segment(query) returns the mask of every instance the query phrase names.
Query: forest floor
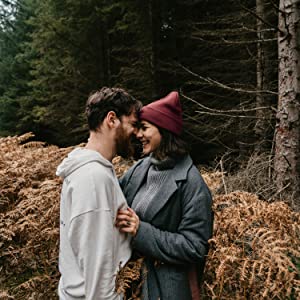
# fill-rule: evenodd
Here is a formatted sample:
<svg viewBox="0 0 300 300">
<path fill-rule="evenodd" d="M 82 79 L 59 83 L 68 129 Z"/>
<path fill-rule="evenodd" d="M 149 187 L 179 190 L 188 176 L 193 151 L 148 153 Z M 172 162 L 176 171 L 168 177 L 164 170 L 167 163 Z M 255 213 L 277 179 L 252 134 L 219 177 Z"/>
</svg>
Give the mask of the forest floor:
<svg viewBox="0 0 300 300">
<path fill-rule="evenodd" d="M 215 215 L 214 234 L 210 242 L 210 246 L 201 293 L 203 299 L 300 299 L 300 213 L 294 211 L 284 202 L 269 202 L 260 200 L 257 192 L 250 193 L 242 190 L 224 191 L 228 175 L 219 171 L 211 172 L 200 170 L 212 192 L 214 200 L 213 207 Z M 62 181 L 55 174 L 56 167 L 61 161 L 74 147 L 60 148 L 39 142 L 27 142 L 33 136 L 29 133 L 18 137 L 0 138 L 0 299 L 57 299 L 56 293 L 59 276 L 58 267 L 59 223 L 59 198 Z M 128 169 L 133 162 L 123 160 L 118 157 L 113 162 L 118 176 Z"/>
</svg>

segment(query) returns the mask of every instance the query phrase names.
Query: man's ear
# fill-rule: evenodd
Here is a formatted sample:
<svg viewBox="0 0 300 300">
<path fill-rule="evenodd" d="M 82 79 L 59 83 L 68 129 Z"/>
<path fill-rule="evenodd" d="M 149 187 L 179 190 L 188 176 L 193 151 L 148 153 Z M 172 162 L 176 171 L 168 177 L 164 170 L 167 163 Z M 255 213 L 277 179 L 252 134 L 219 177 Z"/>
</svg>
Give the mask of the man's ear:
<svg viewBox="0 0 300 300">
<path fill-rule="evenodd" d="M 111 127 L 111 128 L 116 126 L 119 121 L 120 123 L 119 119 L 114 111 L 109 111 L 107 114 L 106 119 L 108 126 Z"/>
</svg>

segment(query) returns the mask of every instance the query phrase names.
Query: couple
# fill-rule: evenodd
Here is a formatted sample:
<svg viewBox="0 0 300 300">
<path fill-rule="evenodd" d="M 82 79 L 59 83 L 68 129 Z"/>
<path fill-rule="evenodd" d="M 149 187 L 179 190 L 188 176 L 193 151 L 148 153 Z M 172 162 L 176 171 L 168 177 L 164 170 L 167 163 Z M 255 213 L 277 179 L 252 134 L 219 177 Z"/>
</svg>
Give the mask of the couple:
<svg viewBox="0 0 300 300">
<path fill-rule="evenodd" d="M 199 286 L 208 248 L 208 240 L 212 234 L 211 194 L 193 163 L 180 136 L 182 129 L 182 113 L 178 93 L 172 92 L 164 98 L 141 107 L 140 103 L 123 90 L 118 88 L 103 88 L 89 97 L 86 108 L 90 136 L 85 148 L 78 148 L 72 151 L 58 167 L 57 174 L 64 179 L 61 195 L 60 212 L 60 241 L 59 268 L 61 275 L 58 291 L 60 300 L 78 299 L 95 300 L 122 300 L 124 295 L 118 295 L 115 290 L 116 275 L 131 257 L 132 251 L 145 258 L 143 265 L 144 274 L 141 300 L 187 300 L 199 298 Z M 133 151 L 130 142 L 133 133 L 142 142 L 144 158 L 140 160 L 118 181 L 111 162 L 116 154 L 126 157 Z"/>
</svg>

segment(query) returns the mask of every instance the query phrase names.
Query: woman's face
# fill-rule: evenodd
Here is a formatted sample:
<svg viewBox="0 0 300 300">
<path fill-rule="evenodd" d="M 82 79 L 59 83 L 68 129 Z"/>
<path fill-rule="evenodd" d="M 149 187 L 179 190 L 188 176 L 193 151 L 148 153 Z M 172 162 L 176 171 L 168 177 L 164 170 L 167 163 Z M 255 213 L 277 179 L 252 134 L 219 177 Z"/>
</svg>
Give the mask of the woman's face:
<svg viewBox="0 0 300 300">
<path fill-rule="evenodd" d="M 143 155 L 147 155 L 156 150 L 160 144 L 162 138 L 160 133 L 157 127 L 154 125 L 146 121 L 142 120 L 141 125 L 138 131 L 136 136 L 141 142 L 143 146 Z"/>
</svg>

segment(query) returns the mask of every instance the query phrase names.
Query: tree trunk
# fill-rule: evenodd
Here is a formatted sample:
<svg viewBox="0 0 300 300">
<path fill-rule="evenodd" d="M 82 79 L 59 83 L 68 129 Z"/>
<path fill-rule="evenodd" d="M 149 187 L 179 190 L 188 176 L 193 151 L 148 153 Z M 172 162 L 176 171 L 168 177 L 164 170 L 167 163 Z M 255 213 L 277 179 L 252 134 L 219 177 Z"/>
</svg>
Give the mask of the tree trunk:
<svg viewBox="0 0 300 300">
<path fill-rule="evenodd" d="M 263 95 L 260 91 L 262 91 L 265 87 L 265 68 L 264 51 L 262 42 L 264 38 L 264 31 L 263 33 L 264 25 L 261 19 L 264 19 L 264 0 L 256 0 L 256 14 L 261 18 L 257 18 L 257 36 L 258 40 L 257 47 L 257 53 L 256 76 L 257 83 L 256 84 L 257 90 L 256 103 L 256 107 L 262 107 L 266 106 L 264 101 L 265 99 Z M 256 114 L 257 118 L 258 118 L 254 128 L 257 138 L 258 142 L 256 146 L 256 151 L 260 153 L 263 149 L 266 138 L 267 126 L 265 116 L 265 110 L 258 110 Z"/>
<path fill-rule="evenodd" d="M 274 80 L 274 68 L 272 65 L 275 59 L 275 57 L 271 54 L 278 51 L 274 51 L 276 45 L 267 41 L 274 36 L 270 36 L 270 30 L 269 26 L 266 26 L 266 23 L 272 24 L 273 15 L 267 12 L 270 8 L 266 0 L 256 0 L 256 15 L 259 17 L 256 19 L 257 41 L 257 53 L 256 76 L 256 85 L 257 89 L 256 102 L 256 107 L 270 107 L 276 103 L 277 99 L 272 95 L 268 95 L 260 92 L 264 90 L 272 90 L 272 83 Z M 273 115 L 271 108 L 269 109 L 257 110 L 256 114 L 257 120 L 254 127 L 256 138 L 256 142 L 255 151 L 259 153 L 269 150 L 273 141 L 272 141 L 274 126 L 272 119 Z"/>
<path fill-rule="evenodd" d="M 150 59 L 152 80 L 152 98 L 155 99 L 158 97 L 158 90 L 159 90 L 157 82 L 157 73 L 158 63 L 157 59 L 158 53 L 158 48 L 160 29 L 159 7 L 159 5 L 156 0 L 150 0 L 149 3 L 149 11 L 151 26 L 151 50 L 150 55 L 151 55 Z"/>
<path fill-rule="evenodd" d="M 106 21 L 103 21 L 102 43 L 103 47 L 102 49 L 103 57 L 103 63 L 102 61 L 103 69 L 103 85 L 110 85 L 111 74 L 110 57 L 110 39 L 108 31 L 108 27 Z"/>
<path fill-rule="evenodd" d="M 300 120 L 299 116 L 300 112 L 300 65 L 299 67 L 300 55 L 299 49 L 300 36 L 299 26 L 300 16 L 299 10 L 300 4 L 300 0 L 280 0 L 279 25 L 278 49 L 279 51 L 279 83 L 278 91 L 279 93 L 276 132 L 275 157 L 274 165 L 275 171 L 275 176 L 277 187 L 277 191 L 283 200 L 288 200 L 292 206 L 299 210 L 300 204 L 300 149 Z"/>
</svg>

